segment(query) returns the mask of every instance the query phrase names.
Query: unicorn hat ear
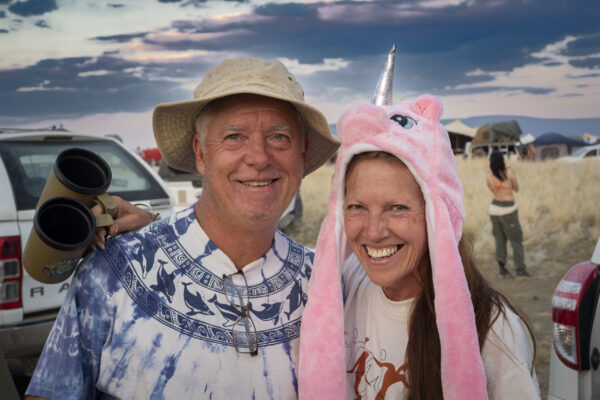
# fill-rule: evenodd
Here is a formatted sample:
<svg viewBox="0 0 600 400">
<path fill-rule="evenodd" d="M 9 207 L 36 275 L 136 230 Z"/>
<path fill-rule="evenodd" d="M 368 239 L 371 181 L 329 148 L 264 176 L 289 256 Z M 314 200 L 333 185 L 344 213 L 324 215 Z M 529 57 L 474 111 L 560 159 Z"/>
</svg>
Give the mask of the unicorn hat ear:
<svg viewBox="0 0 600 400">
<path fill-rule="evenodd" d="M 393 87 L 393 81 L 394 67 L 396 55 L 396 47 L 394 43 L 388 55 L 386 63 L 380 77 L 372 100 L 372 104 L 380 106 L 388 105 L 392 105 Z"/>
</svg>

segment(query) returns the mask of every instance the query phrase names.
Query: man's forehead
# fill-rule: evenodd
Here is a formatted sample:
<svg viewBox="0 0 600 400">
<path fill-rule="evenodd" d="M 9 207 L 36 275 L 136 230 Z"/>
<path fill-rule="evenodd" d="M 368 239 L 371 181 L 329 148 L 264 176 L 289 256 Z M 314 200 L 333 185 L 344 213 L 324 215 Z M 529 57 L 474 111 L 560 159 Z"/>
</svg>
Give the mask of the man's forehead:
<svg viewBox="0 0 600 400">
<path fill-rule="evenodd" d="M 273 123 L 265 126 L 263 123 L 263 127 L 270 131 L 292 131 L 292 127 L 291 124 L 285 123 Z M 221 129 L 228 131 L 237 131 L 247 129 L 249 124 L 241 124 L 225 124 Z"/>
<path fill-rule="evenodd" d="M 298 117 L 294 107 L 287 102 L 279 100 L 266 98 L 255 96 L 255 99 L 244 99 L 226 104 L 219 105 L 214 117 L 213 122 L 218 121 L 219 125 L 232 126 L 242 126 L 249 123 L 258 118 L 262 118 L 266 124 L 276 126 L 285 126 L 289 129 L 298 124 Z"/>
<path fill-rule="evenodd" d="M 270 108 L 284 110 L 294 112 L 295 108 L 290 103 L 286 101 L 263 96 L 251 94 L 238 94 L 219 99 L 211 103 L 211 104 L 217 112 L 222 111 L 227 111 L 228 109 L 235 108 L 252 109 L 263 108 L 267 109 Z"/>
</svg>

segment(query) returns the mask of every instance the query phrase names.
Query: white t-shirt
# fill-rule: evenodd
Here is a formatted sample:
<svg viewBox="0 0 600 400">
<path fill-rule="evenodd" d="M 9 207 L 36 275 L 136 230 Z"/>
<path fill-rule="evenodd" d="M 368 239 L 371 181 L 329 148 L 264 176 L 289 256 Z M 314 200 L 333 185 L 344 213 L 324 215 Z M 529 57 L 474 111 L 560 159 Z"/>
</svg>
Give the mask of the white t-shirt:
<svg viewBox="0 0 600 400">
<path fill-rule="evenodd" d="M 414 299 L 394 301 L 388 299 L 381 288 L 370 281 L 356 257 L 352 255 L 344 264 L 345 334 L 347 382 L 347 399 L 404 399 L 407 379 L 405 360 L 405 351 L 408 340 L 408 326 Z M 502 399 L 519 400 L 540 398 L 539 387 L 535 373 L 530 373 L 533 357 L 533 344 L 524 323 L 513 311 L 506 307 L 506 318 L 500 316 L 492 326 L 482 350 L 482 358 L 487 379 L 487 388 L 489 399 Z"/>
<path fill-rule="evenodd" d="M 251 317 L 256 326 L 259 345 L 257 356 L 237 353 L 232 341 L 232 326 L 242 313 L 230 304 L 223 291 L 223 276 L 237 272 L 235 264 L 204 234 L 191 207 L 166 220 L 158 221 L 136 232 L 127 233 L 107 242 L 105 251 L 98 251 L 79 269 L 41 356 L 27 392 L 32 395 L 64 400 L 79 399 L 296 399 L 298 387 L 296 375 L 301 317 L 306 300 L 306 292 L 314 254 L 277 231 L 268 253 L 243 268 L 247 281 Z"/>
</svg>

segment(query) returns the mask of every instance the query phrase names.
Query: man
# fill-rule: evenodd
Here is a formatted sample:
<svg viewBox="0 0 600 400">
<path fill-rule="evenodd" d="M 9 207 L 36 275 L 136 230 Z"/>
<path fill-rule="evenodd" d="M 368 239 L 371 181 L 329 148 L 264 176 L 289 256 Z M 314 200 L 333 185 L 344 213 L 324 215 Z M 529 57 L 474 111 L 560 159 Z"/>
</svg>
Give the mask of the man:
<svg viewBox="0 0 600 400">
<path fill-rule="evenodd" d="M 203 193 L 196 204 L 166 220 L 160 220 L 136 232 L 127 233 L 107 242 L 105 251 L 94 253 L 79 269 L 34 373 L 27 395 L 56 399 L 106 399 L 255 398 L 289 399 L 297 397 L 297 372 L 300 323 L 314 254 L 276 230 L 278 220 L 300 186 L 302 178 L 328 160 L 338 147 L 321 112 L 304 103 L 302 87 L 280 62 L 257 59 L 226 60 L 208 72 L 194 93 L 194 100 L 160 105 L 154 110 L 153 123 L 156 141 L 165 160 L 174 168 L 190 171 L 197 169 L 204 176 Z"/>
</svg>

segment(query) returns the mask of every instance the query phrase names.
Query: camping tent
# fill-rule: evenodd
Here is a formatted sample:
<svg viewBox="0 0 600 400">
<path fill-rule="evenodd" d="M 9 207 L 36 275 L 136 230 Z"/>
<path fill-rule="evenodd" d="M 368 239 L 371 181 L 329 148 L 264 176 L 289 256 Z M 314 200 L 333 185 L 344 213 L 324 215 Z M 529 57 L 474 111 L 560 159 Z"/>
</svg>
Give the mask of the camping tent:
<svg viewBox="0 0 600 400">
<path fill-rule="evenodd" d="M 458 119 L 457 119 L 452 122 L 445 125 L 445 127 L 449 135 L 449 137 L 454 153 L 457 154 L 462 153 L 466 143 L 472 140 L 477 130 L 476 128 L 472 128 L 468 126 Z"/>
<path fill-rule="evenodd" d="M 519 141 L 519 138 L 522 132 L 518 123 L 514 120 L 508 120 L 486 124 L 482 126 L 478 129 L 472 142 L 473 146 L 480 144 L 493 143 L 514 143 Z"/>
<path fill-rule="evenodd" d="M 589 145 L 589 143 L 567 137 L 558 133 L 547 133 L 538 137 L 533 143 L 536 155 L 536 160 L 541 160 L 554 159 L 568 155 L 578 148 Z"/>
</svg>

